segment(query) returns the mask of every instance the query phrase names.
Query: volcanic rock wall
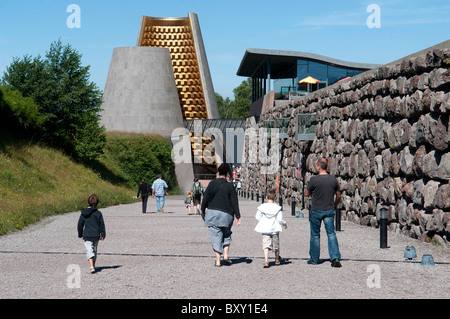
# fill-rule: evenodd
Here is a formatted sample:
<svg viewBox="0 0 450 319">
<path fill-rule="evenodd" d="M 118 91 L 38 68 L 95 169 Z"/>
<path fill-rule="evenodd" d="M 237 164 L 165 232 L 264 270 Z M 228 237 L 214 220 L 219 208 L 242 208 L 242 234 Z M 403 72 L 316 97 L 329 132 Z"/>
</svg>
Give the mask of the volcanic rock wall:
<svg viewBox="0 0 450 319">
<path fill-rule="evenodd" d="M 247 119 L 247 128 L 261 128 L 264 121 L 284 117 L 290 117 L 288 138 L 280 139 L 278 149 L 282 151 L 279 169 L 279 189 L 285 204 L 290 205 L 291 197 L 295 198 L 298 207 L 307 207 L 309 203 L 302 197 L 304 186 L 315 172 L 314 163 L 316 159 L 323 156 L 329 159 L 329 173 L 337 177 L 342 191 L 343 218 L 364 225 L 378 227 L 380 206 L 388 208 L 390 229 L 412 237 L 442 245 L 448 245 L 450 238 L 450 135 L 449 125 L 450 105 L 450 40 L 434 47 L 403 59 L 364 73 L 345 81 L 315 92 L 284 106 L 275 107 L 262 115 L 257 125 L 253 118 Z M 260 154 L 257 161 L 249 160 L 249 155 L 264 151 L 266 141 L 251 139 L 247 133 L 242 170 L 242 182 L 244 190 L 261 194 L 266 186 L 276 187 L 277 173 L 265 174 L 261 171 Z M 300 113 L 317 113 L 316 139 L 312 141 L 298 141 L 295 132 L 295 116 Z M 300 178 L 298 174 L 299 162 L 301 163 Z M 299 154 L 303 155 L 298 163 Z"/>
</svg>

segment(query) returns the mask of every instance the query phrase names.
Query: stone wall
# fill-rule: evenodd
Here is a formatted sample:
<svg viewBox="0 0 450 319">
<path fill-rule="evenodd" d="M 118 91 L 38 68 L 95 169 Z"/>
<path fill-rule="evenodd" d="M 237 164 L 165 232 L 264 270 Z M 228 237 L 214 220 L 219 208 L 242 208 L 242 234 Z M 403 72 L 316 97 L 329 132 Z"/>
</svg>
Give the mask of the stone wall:
<svg viewBox="0 0 450 319">
<path fill-rule="evenodd" d="M 343 218 L 364 225 L 378 227 L 380 206 L 388 208 L 390 230 L 426 241 L 432 241 L 446 246 L 450 240 L 450 136 L 449 124 L 450 104 L 450 40 L 437 46 L 317 91 L 287 105 L 275 107 L 261 115 L 258 125 L 252 118 L 247 120 L 247 128 L 261 128 L 263 121 L 283 117 L 291 117 L 287 139 L 279 139 L 282 156 L 279 168 L 279 189 L 285 204 L 290 206 L 291 196 L 295 198 L 298 207 L 307 207 L 308 203 L 303 204 L 303 190 L 309 179 L 315 172 L 314 161 L 321 156 L 329 158 L 329 173 L 337 176 L 342 192 Z M 278 174 L 262 174 L 260 160 L 249 161 L 250 154 L 263 150 L 266 141 L 251 139 L 247 133 L 242 170 L 242 182 L 244 190 L 262 193 L 266 184 L 275 187 Z M 300 113 L 316 113 L 318 122 L 314 141 L 300 141 L 296 139 L 294 117 Z M 301 153 L 301 178 L 298 177 L 298 157 Z"/>
</svg>

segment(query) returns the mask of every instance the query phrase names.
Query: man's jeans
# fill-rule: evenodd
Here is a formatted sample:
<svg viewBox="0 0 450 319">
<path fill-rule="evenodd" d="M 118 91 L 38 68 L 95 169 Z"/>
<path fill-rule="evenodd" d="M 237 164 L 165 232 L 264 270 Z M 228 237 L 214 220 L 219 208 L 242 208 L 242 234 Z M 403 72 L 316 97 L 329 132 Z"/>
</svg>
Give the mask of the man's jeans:
<svg viewBox="0 0 450 319">
<path fill-rule="evenodd" d="M 309 253 L 312 262 L 316 264 L 319 263 L 320 249 L 320 233 L 321 221 L 323 220 L 325 227 L 328 239 L 328 248 L 330 260 L 336 259 L 336 258 L 340 259 L 341 257 L 339 250 L 339 248 L 334 226 L 335 214 L 335 210 L 312 210 L 309 217 L 310 225 L 310 249 Z"/>
<path fill-rule="evenodd" d="M 158 213 L 160 210 L 161 212 L 161 207 L 164 207 L 165 201 L 165 197 L 163 196 L 156 196 L 156 204 Z"/>
</svg>

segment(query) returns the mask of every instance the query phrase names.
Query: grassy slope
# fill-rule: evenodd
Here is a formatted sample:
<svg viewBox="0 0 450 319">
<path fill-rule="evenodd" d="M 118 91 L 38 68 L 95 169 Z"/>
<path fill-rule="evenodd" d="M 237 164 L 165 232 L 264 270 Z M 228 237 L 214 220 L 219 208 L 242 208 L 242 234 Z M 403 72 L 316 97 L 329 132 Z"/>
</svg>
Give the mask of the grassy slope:
<svg viewBox="0 0 450 319">
<path fill-rule="evenodd" d="M 87 205 L 87 197 L 92 193 L 100 194 L 100 207 L 133 202 L 132 197 L 136 192 L 126 185 L 126 177 L 119 176 L 120 172 L 106 169 L 107 162 L 103 161 L 93 169 L 88 168 L 74 161 L 59 151 L 46 147 L 17 140 L 7 133 L 1 132 L 0 139 L 0 235 L 14 230 L 20 229 L 45 217 L 51 215 L 80 210 Z M 99 172 L 108 172 L 108 178 L 111 182 L 101 178 Z"/>
</svg>

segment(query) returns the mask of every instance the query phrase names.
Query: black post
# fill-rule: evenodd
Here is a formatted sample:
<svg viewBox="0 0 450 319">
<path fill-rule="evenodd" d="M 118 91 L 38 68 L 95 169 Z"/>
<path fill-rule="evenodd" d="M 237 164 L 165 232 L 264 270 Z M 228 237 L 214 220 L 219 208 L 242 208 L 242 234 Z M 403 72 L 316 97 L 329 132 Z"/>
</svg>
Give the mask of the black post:
<svg viewBox="0 0 450 319">
<path fill-rule="evenodd" d="M 341 204 L 338 204 L 336 211 L 336 216 L 335 225 L 336 231 L 341 231 L 341 211 L 342 207 Z"/>
<path fill-rule="evenodd" d="M 291 203 L 291 215 L 294 216 L 295 216 L 295 207 L 296 203 L 295 198 L 296 197 L 292 196 Z"/>
<path fill-rule="evenodd" d="M 388 222 L 387 213 L 387 209 L 384 207 L 383 206 L 380 210 L 380 248 L 389 248 L 387 244 L 387 230 Z"/>
<path fill-rule="evenodd" d="M 280 205 L 282 210 L 283 207 L 283 202 L 281 192 L 279 195 L 279 207 Z"/>
<path fill-rule="evenodd" d="M 262 200 L 263 205 L 265 201 L 265 192 L 263 191 L 261 196 Z"/>
<path fill-rule="evenodd" d="M 257 191 L 256 194 L 256 199 L 258 203 L 259 201 L 259 191 Z"/>
<path fill-rule="evenodd" d="M 254 193 L 252 190 L 251 195 L 251 199 L 253 202 L 254 198 Z"/>
</svg>

